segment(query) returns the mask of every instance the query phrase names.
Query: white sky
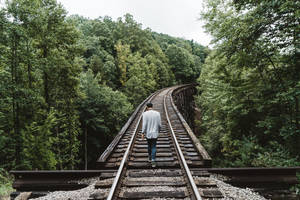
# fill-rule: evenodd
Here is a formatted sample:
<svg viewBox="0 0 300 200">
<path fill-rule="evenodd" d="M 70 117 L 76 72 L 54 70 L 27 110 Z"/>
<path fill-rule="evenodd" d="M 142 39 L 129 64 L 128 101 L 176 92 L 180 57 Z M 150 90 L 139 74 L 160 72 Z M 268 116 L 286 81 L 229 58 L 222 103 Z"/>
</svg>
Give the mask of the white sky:
<svg viewBox="0 0 300 200">
<path fill-rule="evenodd" d="M 172 36 L 179 37 L 191 40 L 191 39 L 205 46 L 208 46 L 211 38 L 208 34 L 204 33 L 204 29 L 202 27 L 202 23 L 199 19 L 202 6 L 202 0 L 56 0 L 63 5 L 68 12 L 69 15 L 76 14 L 93 19 L 98 17 L 111 16 L 115 21 L 118 17 L 122 17 L 127 13 L 132 14 L 135 20 L 139 23 L 143 24 L 143 28 L 148 28 L 159 33 L 164 33 Z M 1 8 L 6 0 L 0 0 L 0 6 Z"/>
<path fill-rule="evenodd" d="M 91 19 L 99 17 L 110 16 L 115 20 L 119 17 L 123 17 L 127 13 L 132 14 L 135 20 L 139 23 L 143 24 L 143 28 L 148 28 L 159 33 L 164 33 L 172 36 L 185 38 L 186 39 L 193 40 L 203 45 L 207 46 L 212 38 L 208 34 L 204 33 L 204 29 L 202 27 L 202 23 L 198 19 L 200 16 L 200 12 L 202 8 L 202 0 L 57 0 L 65 7 L 69 14 L 78 14 Z"/>
</svg>

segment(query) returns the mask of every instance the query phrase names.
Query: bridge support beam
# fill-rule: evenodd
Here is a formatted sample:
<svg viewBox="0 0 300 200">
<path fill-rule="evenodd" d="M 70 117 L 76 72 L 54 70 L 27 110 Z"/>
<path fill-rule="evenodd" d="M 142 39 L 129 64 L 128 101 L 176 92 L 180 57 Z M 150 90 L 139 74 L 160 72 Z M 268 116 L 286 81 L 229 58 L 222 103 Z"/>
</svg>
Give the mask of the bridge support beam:
<svg viewBox="0 0 300 200">
<path fill-rule="evenodd" d="M 192 85 L 187 85 L 183 87 L 181 87 L 173 91 L 172 95 L 174 103 L 186 121 L 192 130 L 194 131 L 195 129 L 194 123 L 196 114 L 196 107 L 194 101 L 194 96 L 196 93 L 196 89 L 195 85 L 190 84 Z"/>
</svg>

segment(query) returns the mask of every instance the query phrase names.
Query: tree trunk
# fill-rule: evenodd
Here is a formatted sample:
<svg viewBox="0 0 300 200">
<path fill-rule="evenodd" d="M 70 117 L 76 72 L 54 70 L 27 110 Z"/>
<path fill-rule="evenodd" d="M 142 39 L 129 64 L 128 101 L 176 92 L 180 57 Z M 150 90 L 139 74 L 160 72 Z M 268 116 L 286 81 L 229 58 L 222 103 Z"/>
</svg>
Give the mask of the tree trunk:
<svg viewBox="0 0 300 200">
<path fill-rule="evenodd" d="M 295 103 L 295 116 L 296 126 L 297 130 L 300 130 L 299 117 L 300 113 L 299 112 L 299 101 L 297 97 L 296 96 L 294 97 Z"/>
<path fill-rule="evenodd" d="M 19 121 L 20 123 L 19 116 L 19 108 L 18 101 L 15 100 L 19 97 L 16 93 L 17 88 L 18 90 L 18 75 L 17 71 L 18 61 L 18 56 L 17 52 L 19 37 L 16 32 L 13 32 L 12 38 L 11 59 L 11 74 L 12 84 L 14 87 L 12 93 L 12 97 L 13 117 L 13 125 L 15 141 L 16 141 L 15 146 L 15 157 L 16 165 L 17 167 L 20 165 L 20 161 L 21 141 L 21 135 L 19 135 L 20 126 Z"/>
<path fill-rule="evenodd" d="M 48 75 L 46 71 L 45 70 L 43 75 L 44 81 L 44 93 L 45 101 L 47 105 L 47 108 L 48 112 L 50 111 L 50 107 L 49 94 L 49 85 L 48 81 L 49 83 Z"/>
<path fill-rule="evenodd" d="M 47 62 L 45 62 L 43 67 L 44 67 L 43 73 L 44 89 L 44 95 L 45 101 L 47 105 L 47 109 L 49 113 L 50 109 L 50 105 L 49 84 L 48 69 Z M 48 56 L 48 52 L 47 47 L 43 47 L 43 57 L 45 61 L 47 57 Z"/>
<path fill-rule="evenodd" d="M 59 142 L 58 140 L 58 142 L 57 147 L 58 155 L 59 165 L 59 169 L 62 170 L 63 169 L 61 155 Z M 59 140 L 59 133 L 58 126 L 56 126 L 56 135 L 57 139 Z"/>
<path fill-rule="evenodd" d="M 27 51 L 27 71 L 28 77 L 29 87 L 31 90 L 32 86 L 32 77 L 31 73 L 32 67 L 29 54 L 30 54 L 29 43 L 29 41 L 27 41 L 26 49 Z"/>
<path fill-rule="evenodd" d="M 87 124 L 85 127 L 85 170 L 87 170 Z"/>
</svg>

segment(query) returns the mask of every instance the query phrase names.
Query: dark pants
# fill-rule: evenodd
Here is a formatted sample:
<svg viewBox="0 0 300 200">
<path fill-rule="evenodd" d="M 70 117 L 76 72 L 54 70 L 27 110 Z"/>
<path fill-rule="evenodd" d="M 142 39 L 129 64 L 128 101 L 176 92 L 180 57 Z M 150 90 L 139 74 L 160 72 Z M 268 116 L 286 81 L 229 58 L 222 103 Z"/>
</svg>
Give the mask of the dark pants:
<svg viewBox="0 0 300 200">
<path fill-rule="evenodd" d="M 154 139 L 154 138 L 150 139 L 147 139 L 148 147 L 148 151 L 149 159 L 153 161 L 155 161 L 156 157 L 156 148 L 157 138 Z"/>
</svg>

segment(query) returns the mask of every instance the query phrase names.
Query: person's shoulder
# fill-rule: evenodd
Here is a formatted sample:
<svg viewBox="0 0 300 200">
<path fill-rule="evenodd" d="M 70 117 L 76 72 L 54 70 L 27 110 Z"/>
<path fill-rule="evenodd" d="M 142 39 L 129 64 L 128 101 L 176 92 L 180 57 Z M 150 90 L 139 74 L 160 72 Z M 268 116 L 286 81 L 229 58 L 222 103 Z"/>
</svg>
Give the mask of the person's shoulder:
<svg viewBox="0 0 300 200">
<path fill-rule="evenodd" d="M 154 110 L 147 110 L 149 111 L 145 111 L 143 114 L 143 116 L 149 115 L 153 115 L 151 116 L 156 115 L 160 115 L 160 113 L 158 111 Z"/>
<path fill-rule="evenodd" d="M 145 111 L 145 113 L 144 111 L 142 115 L 145 116 L 149 114 L 149 111 Z"/>
<path fill-rule="evenodd" d="M 157 115 L 160 115 L 160 112 L 153 110 Z"/>
</svg>

